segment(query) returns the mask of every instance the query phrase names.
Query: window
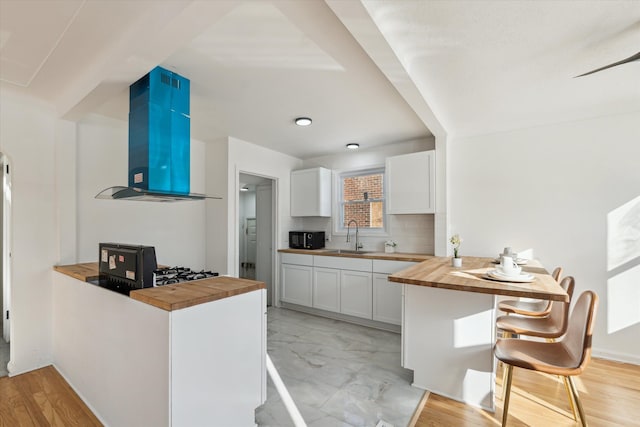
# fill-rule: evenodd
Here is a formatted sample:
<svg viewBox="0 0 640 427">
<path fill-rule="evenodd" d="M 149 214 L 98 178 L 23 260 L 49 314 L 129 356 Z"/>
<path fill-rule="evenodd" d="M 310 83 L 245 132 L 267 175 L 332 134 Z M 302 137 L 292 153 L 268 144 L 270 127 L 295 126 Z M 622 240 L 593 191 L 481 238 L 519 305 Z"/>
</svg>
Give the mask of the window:
<svg viewBox="0 0 640 427">
<path fill-rule="evenodd" d="M 335 225 L 338 232 L 346 230 L 349 222 L 355 219 L 361 231 L 365 230 L 385 232 L 385 210 L 384 168 L 344 172 L 339 175 L 338 207 L 339 213 L 339 223 Z"/>
</svg>

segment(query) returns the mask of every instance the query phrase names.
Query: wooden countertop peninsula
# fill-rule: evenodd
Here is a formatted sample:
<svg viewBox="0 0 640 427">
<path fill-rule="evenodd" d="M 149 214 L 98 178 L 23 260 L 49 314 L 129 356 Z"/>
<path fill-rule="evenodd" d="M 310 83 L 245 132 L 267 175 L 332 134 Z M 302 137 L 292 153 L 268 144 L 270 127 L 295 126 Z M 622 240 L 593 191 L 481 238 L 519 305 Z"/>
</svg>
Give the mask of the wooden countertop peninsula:
<svg viewBox="0 0 640 427">
<path fill-rule="evenodd" d="M 69 265 L 57 266 L 53 266 L 54 270 L 79 280 L 84 281 L 94 280 L 99 278 L 99 273 L 98 262 L 92 262 L 88 263 L 82 263 Z"/>
<path fill-rule="evenodd" d="M 279 249 L 278 252 L 283 253 L 290 253 L 323 256 L 359 258 L 397 261 L 420 262 L 433 258 L 433 255 L 420 254 L 416 253 L 396 253 L 374 252 L 363 251 L 362 253 L 338 253 L 336 249 L 318 249 L 314 250 L 302 249 Z"/>
<path fill-rule="evenodd" d="M 222 276 L 218 277 L 210 278 L 152 288 L 148 288 L 131 291 L 129 297 L 167 311 L 173 311 L 257 290 L 266 288 L 265 282 Z M 54 266 L 54 270 L 71 277 L 86 282 L 99 278 L 98 262 L 58 266 Z"/>
<path fill-rule="evenodd" d="M 419 264 L 389 276 L 389 280 L 394 282 L 445 289 L 479 293 L 551 300 L 569 302 L 568 295 L 540 264 L 536 261 L 531 261 L 526 265 L 522 266 L 522 271 L 535 275 L 535 281 L 528 283 L 519 283 L 495 281 L 484 277 L 485 273 L 496 267 L 491 258 L 469 257 L 463 257 L 463 266 L 459 268 L 451 267 L 451 257 L 432 257 Z"/>
</svg>

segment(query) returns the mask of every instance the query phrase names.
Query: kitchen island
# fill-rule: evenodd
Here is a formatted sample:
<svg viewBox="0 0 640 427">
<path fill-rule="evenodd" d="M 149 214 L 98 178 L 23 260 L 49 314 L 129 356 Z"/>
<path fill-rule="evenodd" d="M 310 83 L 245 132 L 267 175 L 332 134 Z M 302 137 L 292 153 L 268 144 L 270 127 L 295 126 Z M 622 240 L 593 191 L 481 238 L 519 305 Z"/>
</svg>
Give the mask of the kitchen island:
<svg viewBox="0 0 640 427">
<path fill-rule="evenodd" d="M 389 276 L 390 281 L 403 284 L 402 349 L 402 366 L 414 371 L 414 386 L 475 406 L 494 411 L 495 378 L 496 364 L 493 355 L 493 347 L 496 339 L 495 324 L 497 295 L 549 299 L 557 301 L 568 301 L 568 295 L 538 262 L 530 261 L 522 270 L 536 277 L 532 283 L 498 282 L 485 278 L 485 274 L 495 266 L 491 258 L 464 257 L 462 268 L 451 267 L 451 258 L 434 257 L 419 264 Z"/>
<path fill-rule="evenodd" d="M 104 424 L 115 426 L 196 426 L 213 425 L 240 426 L 255 425 L 254 412 L 266 399 L 266 294 L 265 283 L 228 277 L 217 277 L 155 288 L 132 291 L 129 297 L 86 282 L 98 276 L 97 262 L 55 267 L 53 295 L 53 351 L 54 365 Z"/>
</svg>

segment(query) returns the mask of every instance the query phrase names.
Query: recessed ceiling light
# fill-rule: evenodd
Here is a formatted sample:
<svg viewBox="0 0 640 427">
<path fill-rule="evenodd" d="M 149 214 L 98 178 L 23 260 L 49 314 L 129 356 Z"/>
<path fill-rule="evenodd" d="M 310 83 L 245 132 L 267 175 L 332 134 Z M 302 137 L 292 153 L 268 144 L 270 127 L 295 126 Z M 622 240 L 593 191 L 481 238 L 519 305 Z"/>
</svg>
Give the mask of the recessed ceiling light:
<svg viewBox="0 0 640 427">
<path fill-rule="evenodd" d="M 301 126 L 308 126 L 312 123 L 312 119 L 307 117 L 299 117 L 295 119 L 295 121 L 296 125 Z"/>
<path fill-rule="evenodd" d="M 346 143 L 346 148 L 352 150 L 358 149 L 359 148 L 359 144 L 357 143 L 348 143 L 347 145 Z"/>
</svg>

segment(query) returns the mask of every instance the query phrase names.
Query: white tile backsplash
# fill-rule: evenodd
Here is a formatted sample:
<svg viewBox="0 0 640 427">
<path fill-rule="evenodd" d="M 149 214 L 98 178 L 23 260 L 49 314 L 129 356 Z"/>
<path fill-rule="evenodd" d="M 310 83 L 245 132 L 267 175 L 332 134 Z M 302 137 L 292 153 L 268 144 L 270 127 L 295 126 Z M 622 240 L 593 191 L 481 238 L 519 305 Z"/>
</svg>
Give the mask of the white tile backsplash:
<svg viewBox="0 0 640 427">
<path fill-rule="evenodd" d="M 388 215 L 389 227 L 387 236 L 372 236 L 360 235 L 360 240 L 363 244 L 363 250 L 370 251 L 384 251 L 384 241 L 393 240 L 398 244 L 395 251 L 402 252 L 429 254 L 434 254 L 434 215 L 428 214 L 414 215 Z M 332 235 L 332 218 L 311 217 L 302 219 L 302 229 L 310 231 L 324 231 L 326 236 L 332 241 L 326 242 L 326 247 L 333 249 L 351 249 L 355 242 L 347 243 L 345 235 Z"/>
</svg>

